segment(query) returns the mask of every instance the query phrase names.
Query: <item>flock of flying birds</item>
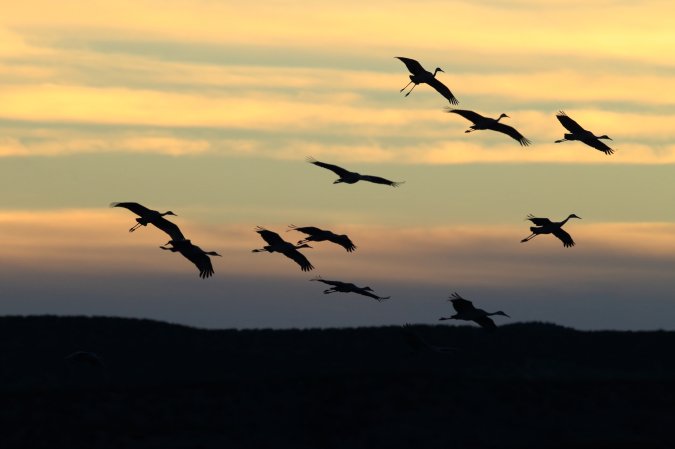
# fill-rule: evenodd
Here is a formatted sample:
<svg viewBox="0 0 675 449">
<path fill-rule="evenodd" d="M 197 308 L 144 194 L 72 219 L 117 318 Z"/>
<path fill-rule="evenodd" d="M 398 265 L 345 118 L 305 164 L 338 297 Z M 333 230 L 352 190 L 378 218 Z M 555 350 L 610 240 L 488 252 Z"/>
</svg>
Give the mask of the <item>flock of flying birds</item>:
<svg viewBox="0 0 675 449">
<path fill-rule="evenodd" d="M 134 202 L 114 202 L 110 206 L 125 208 L 138 215 L 137 222 L 129 231 L 133 232 L 141 226 L 153 225 L 169 235 L 170 239 L 161 249 L 179 253 L 196 266 L 202 279 L 213 276 L 214 271 L 210 256 L 222 256 L 214 251 L 204 251 L 186 238 L 177 225 L 169 221 L 165 216 L 175 214 L 171 211 L 161 213 Z M 258 250 L 253 248 L 252 252 L 280 253 L 297 263 L 302 271 L 311 271 L 314 267 L 300 249 L 311 248 L 309 242 L 331 242 L 341 246 L 348 252 L 356 251 L 356 247 L 348 236 L 311 226 L 290 225 L 288 231 L 302 232 L 306 236 L 295 244 L 285 240 L 277 233 L 259 226 L 255 230 L 267 244 Z M 510 118 L 504 112 L 496 119 L 485 117 L 473 111 L 447 108 L 446 112 L 460 115 L 473 123 L 465 133 L 481 130 L 493 130 L 507 135 L 517 141 L 523 147 L 533 143 L 513 127 L 500 122 L 501 118 Z M 400 92 L 404 91 L 409 85 L 414 86 L 405 94 L 406 98 L 418 84 L 429 84 L 454 106 L 460 103 L 448 88 L 435 75 L 443 70 L 437 67 L 433 73 L 426 71 L 418 61 L 403 57 L 395 57 L 404 63 L 410 72 L 410 81 Z M 559 121 L 569 132 L 555 143 L 577 140 L 608 155 L 615 152 L 600 139 L 610 139 L 607 135 L 597 136 L 582 127 L 561 110 L 556 116 Z M 440 321 L 453 319 L 473 321 L 485 328 L 496 327 L 490 316 L 494 315 L 509 316 L 501 311 L 490 313 L 473 306 L 472 302 L 455 293 L 449 299 L 456 313 L 448 317 L 441 317 Z M 571 218 L 582 218 L 571 213 L 565 220 L 558 222 L 530 215 L 526 218 L 536 225 L 529 228 L 532 234 L 520 241 L 526 242 L 541 234 L 551 234 L 560 239 L 565 247 L 575 246 L 574 239 L 561 227 Z M 334 184 L 342 183 L 351 184 L 361 181 L 398 187 L 404 182 L 392 181 L 382 177 L 362 174 L 308 157 L 307 162 L 335 173 L 338 177 Z M 376 295 L 371 287 L 359 287 L 352 283 L 323 279 L 321 276 L 311 279 L 331 286 L 322 292 L 328 294 L 338 292 L 359 294 L 381 301 L 390 298 Z"/>
</svg>

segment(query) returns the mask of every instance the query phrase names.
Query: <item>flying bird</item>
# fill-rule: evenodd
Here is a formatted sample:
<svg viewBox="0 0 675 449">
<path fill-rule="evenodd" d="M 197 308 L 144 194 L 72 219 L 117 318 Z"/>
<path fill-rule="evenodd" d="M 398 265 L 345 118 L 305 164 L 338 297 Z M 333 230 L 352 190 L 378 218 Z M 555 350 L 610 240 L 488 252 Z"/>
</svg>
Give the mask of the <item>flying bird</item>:
<svg viewBox="0 0 675 449">
<path fill-rule="evenodd" d="M 433 74 L 425 69 L 423 67 L 419 62 L 413 59 L 402 57 L 395 57 L 403 62 L 411 74 L 409 77 L 411 81 L 403 88 L 399 91 L 402 92 L 412 83 L 414 83 L 413 87 L 405 94 L 406 98 L 418 84 L 425 83 L 431 86 L 450 102 L 451 104 L 456 105 L 460 103 L 452 93 L 449 88 L 435 77 L 437 72 L 444 72 L 441 68 L 437 67 L 433 73 Z"/>
<path fill-rule="evenodd" d="M 444 110 L 448 113 L 455 113 L 474 123 L 465 133 L 468 133 L 477 130 L 491 130 L 503 133 L 509 136 L 519 142 L 521 146 L 527 146 L 531 144 L 530 140 L 526 138 L 514 128 L 508 125 L 499 122 L 500 119 L 505 117 L 509 119 L 509 116 L 503 113 L 496 119 L 485 117 L 473 111 L 467 110 L 452 109 L 448 107 Z"/>
<path fill-rule="evenodd" d="M 300 266 L 302 271 L 309 271 L 315 268 L 312 265 L 304 255 L 297 250 L 300 248 L 312 248 L 310 245 L 306 244 L 295 245 L 282 239 L 277 233 L 258 226 L 255 231 L 269 244 L 262 248 L 252 250 L 252 252 L 278 252 L 295 261 Z"/>
<path fill-rule="evenodd" d="M 63 358 L 69 363 L 87 365 L 98 368 L 104 368 L 103 358 L 93 352 L 87 351 L 76 351 Z"/>
<path fill-rule="evenodd" d="M 161 213 L 157 211 L 149 209 L 138 203 L 134 202 L 112 202 L 109 207 L 119 207 L 126 208 L 140 217 L 136 218 L 137 224 L 130 228 L 128 232 L 132 232 L 141 226 L 147 226 L 149 223 L 168 234 L 172 240 L 184 240 L 185 238 L 177 225 L 164 218 L 165 215 L 171 215 L 176 216 L 176 214 L 171 211 Z"/>
<path fill-rule="evenodd" d="M 571 247 L 575 245 L 575 243 L 570 235 L 561 228 L 570 218 L 582 219 L 574 214 L 570 214 L 566 219 L 560 222 L 552 222 L 547 218 L 541 218 L 535 217 L 530 213 L 526 219 L 531 221 L 536 227 L 530 227 L 531 235 L 521 240 L 521 242 L 526 242 L 541 234 L 552 234 L 563 242 L 564 247 Z"/>
<path fill-rule="evenodd" d="M 346 249 L 349 252 L 353 252 L 356 248 L 356 247 L 347 235 L 339 235 L 327 230 L 320 229 L 316 227 L 299 227 L 295 225 L 290 225 L 288 231 L 293 230 L 301 232 L 308 235 L 308 237 L 299 241 L 298 244 L 308 243 L 312 241 L 316 242 L 325 241 L 329 241 L 339 245 Z"/>
<path fill-rule="evenodd" d="M 315 165 L 332 171 L 338 175 L 340 178 L 333 182 L 334 184 L 341 183 L 353 184 L 359 181 L 366 181 L 374 183 L 388 185 L 393 187 L 397 187 L 406 181 L 399 182 L 395 182 L 381 177 L 368 175 L 362 175 L 358 173 L 349 171 L 339 166 L 318 161 L 311 157 L 307 157 L 306 160 L 310 163 Z"/>
<path fill-rule="evenodd" d="M 332 286 L 332 287 L 323 291 L 324 294 L 328 294 L 338 292 L 349 293 L 351 292 L 370 297 L 377 300 L 379 302 L 390 298 L 390 296 L 385 297 L 381 297 L 375 294 L 372 288 L 367 286 L 365 287 L 359 287 L 352 283 L 348 283 L 340 281 L 326 280 L 320 277 L 315 277 L 309 281 L 318 281 Z"/>
<path fill-rule="evenodd" d="M 172 240 L 166 243 L 172 247 L 160 246 L 161 249 L 173 252 L 178 252 L 194 264 L 199 271 L 199 277 L 205 279 L 213 275 L 214 271 L 212 263 L 209 256 L 222 256 L 214 251 L 207 252 L 195 245 L 189 240 L 181 239 L 183 240 Z"/>
<path fill-rule="evenodd" d="M 560 123 L 571 133 L 565 133 L 563 139 L 557 140 L 554 143 L 577 140 L 608 155 L 614 154 L 614 150 L 599 139 L 605 139 L 612 140 L 609 136 L 605 135 L 600 136 L 596 136 L 591 132 L 580 126 L 576 121 L 572 119 L 563 111 L 560 111 L 556 116 Z"/>
<path fill-rule="evenodd" d="M 493 320 L 488 317 L 495 315 L 505 316 L 510 318 L 511 317 L 502 311 L 500 311 L 489 313 L 482 309 L 475 308 L 472 302 L 463 298 L 457 293 L 453 293 L 449 299 L 457 313 L 449 317 L 442 317 L 438 320 L 446 320 L 455 319 L 460 320 L 473 321 L 482 327 L 488 329 L 495 329 L 496 326 Z"/>
<path fill-rule="evenodd" d="M 413 326 L 407 323 L 403 326 L 401 330 L 406 339 L 407 342 L 411 348 L 416 352 L 432 352 L 444 354 L 452 353 L 456 351 L 456 348 L 434 345 L 430 344 L 417 333 L 413 331 Z"/>
</svg>

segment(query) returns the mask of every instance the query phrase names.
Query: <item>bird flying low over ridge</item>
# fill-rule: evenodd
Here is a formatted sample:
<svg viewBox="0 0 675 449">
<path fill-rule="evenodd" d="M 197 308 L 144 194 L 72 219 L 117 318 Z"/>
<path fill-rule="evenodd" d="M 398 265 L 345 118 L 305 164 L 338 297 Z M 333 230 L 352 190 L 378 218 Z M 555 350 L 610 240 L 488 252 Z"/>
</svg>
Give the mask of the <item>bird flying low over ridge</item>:
<svg viewBox="0 0 675 449">
<path fill-rule="evenodd" d="M 510 318 L 511 317 L 502 311 L 500 311 L 489 313 L 482 309 L 475 308 L 472 302 L 462 297 L 457 293 L 453 293 L 448 300 L 452 303 L 453 307 L 457 313 L 449 317 L 442 317 L 438 320 L 448 320 L 453 319 L 470 321 L 474 321 L 482 327 L 488 329 L 495 329 L 496 326 L 493 320 L 488 317 L 495 315 L 505 316 Z"/>
<path fill-rule="evenodd" d="M 309 271 L 315 268 L 313 266 L 303 254 L 298 251 L 299 248 L 312 248 L 310 245 L 306 244 L 295 245 L 282 239 L 277 233 L 268 230 L 262 227 L 256 227 L 256 232 L 269 244 L 262 248 L 252 250 L 252 252 L 267 252 L 271 253 L 276 252 L 280 253 L 293 260 L 300 266 L 302 271 Z"/>
<path fill-rule="evenodd" d="M 600 136 L 596 136 L 591 132 L 580 126 L 576 121 L 572 119 L 563 111 L 559 111 L 556 117 L 565 128 L 570 132 L 564 134 L 564 139 L 556 140 L 555 143 L 577 140 L 608 155 L 614 154 L 614 150 L 599 139 L 605 139 L 612 140 L 609 136 L 605 135 Z"/>
<path fill-rule="evenodd" d="M 286 232 L 293 230 L 301 232 L 308 235 L 308 237 L 299 241 L 298 244 L 306 243 L 312 241 L 318 242 L 323 241 L 329 241 L 339 245 L 349 252 L 353 252 L 356 248 L 356 247 L 347 235 L 338 235 L 328 230 L 324 230 L 316 227 L 301 227 L 291 224 Z"/>
<path fill-rule="evenodd" d="M 397 57 L 396 58 L 400 60 L 404 63 L 411 74 L 409 77 L 411 81 L 403 88 L 399 91 L 402 92 L 412 83 L 414 83 L 413 87 L 405 94 L 406 98 L 418 84 L 425 83 L 431 86 L 450 102 L 451 104 L 456 105 L 460 103 L 452 93 L 449 88 L 436 78 L 436 73 L 440 71 L 445 73 L 441 68 L 437 67 L 433 73 L 428 71 L 416 60 L 404 57 Z"/>
<path fill-rule="evenodd" d="M 307 157 L 306 161 L 312 164 L 332 171 L 340 177 L 332 183 L 336 184 L 339 183 L 353 184 L 359 181 L 366 181 L 374 183 L 388 185 L 393 187 L 397 187 L 406 181 L 396 182 L 380 177 L 368 175 L 362 175 L 358 173 L 349 171 L 339 166 L 318 161 L 311 157 Z"/>
<path fill-rule="evenodd" d="M 530 140 L 526 138 L 514 128 L 508 125 L 498 122 L 502 118 L 509 118 L 509 116 L 503 113 L 496 119 L 485 117 L 473 111 L 467 110 L 452 109 L 447 107 L 444 112 L 457 114 L 474 123 L 464 132 L 467 133 L 478 130 L 491 130 L 503 133 L 509 136 L 520 143 L 521 146 L 527 146 L 531 144 Z"/>
<path fill-rule="evenodd" d="M 133 202 L 112 202 L 109 207 L 120 207 L 125 208 L 135 213 L 140 218 L 136 218 L 137 224 L 130 228 L 128 232 L 132 232 L 141 226 L 146 226 L 150 223 L 170 236 L 172 240 L 184 240 L 185 238 L 177 225 L 164 218 L 165 215 L 172 215 L 176 216 L 176 214 L 171 211 L 161 213 L 157 211 L 149 209 L 139 203 Z"/>
<path fill-rule="evenodd" d="M 413 330 L 413 326 L 411 324 L 407 323 L 400 328 L 409 346 L 416 352 L 431 352 L 443 354 L 448 354 L 455 353 L 457 348 L 443 346 L 439 346 L 430 344 L 419 335 L 418 333 Z"/>
<path fill-rule="evenodd" d="M 541 234 L 552 234 L 563 242 L 564 247 L 571 247 L 575 245 L 575 243 L 570 235 L 562 229 L 562 226 L 571 218 L 581 219 L 582 218 L 574 214 L 570 214 L 566 219 L 560 222 L 553 222 L 546 218 L 534 217 L 531 213 L 525 218 L 537 226 L 533 227 L 530 227 L 531 235 L 521 240 L 521 242 L 526 242 Z"/>
<path fill-rule="evenodd" d="M 351 292 L 370 297 L 380 302 L 390 298 L 390 296 L 385 297 L 381 297 L 375 294 L 372 288 L 367 286 L 365 287 L 359 287 L 352 283 L 348 283 L 340 281 L 326 280 L 319 276 L 310 280 L 311 281 L 318 281 L 332 286 L 332 287 L 323 291 L 324 294 L 328 294 L 338 292 L 349 293 Z"/>
<path fill-rule="evenodd" d="M 181 240 L 172 240 L 166 243 L 172 247 L 160 246 L 161 249 L 173 252 L 178 252 L 194 264 L 199 271 L 199 277 L 203 279 L 210 277 L 214 274 L 213 266 L 209 256 L 222 256 L 214 251 L 206 252 L 196 245 L 192 244 L 190 240 L 183 239 Z"/>
</svg>

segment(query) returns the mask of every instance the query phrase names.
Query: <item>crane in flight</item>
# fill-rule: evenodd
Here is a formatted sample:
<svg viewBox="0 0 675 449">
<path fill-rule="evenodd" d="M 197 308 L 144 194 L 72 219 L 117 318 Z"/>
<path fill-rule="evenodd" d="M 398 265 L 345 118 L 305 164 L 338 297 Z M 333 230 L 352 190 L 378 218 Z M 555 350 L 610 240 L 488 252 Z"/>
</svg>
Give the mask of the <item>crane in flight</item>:
<svg viewBox="0 0 675 449">
<path fill-rule="evenodd" d="M 300 244 L 311 242 L 329 241 L 343 247 L 348 252 L 353 252 L 356 248 L 356 247 L 347 235 L 338 235 L 328 230 L 324 230 L 319 228 L 310 226 L 306 227 L 301 227 L 291 224 L 286 232 L 293 230 L 301 232 L 309 236 L 297 242 Z"/>
<path fill-rule="evenodd" d="M 381 177 L 368 175 L 364 175 L 354 172 L 349 171 L 339 166 L 318 161 L 311 157 L 307 157 L 306 161 L 312 164 L 332 171 L 340 177 L 332 183 L 336 184 L 339 183 L 353 184 L 359 181 L 366 181 L 374 183 L 388 185 L 393 187 L 397 187 L 406 181 L 399 182 L 395 182 Z"/>
<path fill-rule="evenodd" d="M 405 94 L 406 98 L 418 84 L 425 83 L 431 86 L 452 104 L 455 105 L 460 104 L 456 98 L 452 93 L 449 88 L 436 78 L 437 71 L 444 72 L 441 68 L 437 67 L 433 73 L 428 71 L 416 60 L 404 57 L 395 57 L 404 63 L 411 74 L 409 77 L 411 81 L 403 88 L 399 91 L 402 92 L 412 83 L 414 83 L 413 87 Z"/>
<path fill-rule="evenodd" d="M 570 214 L 566 219 L 560 222 L 553 222 L 547 218 L 540 218 L 530 214 L 525 218 L 530 221 L 536 226 L 530 227 L 531 235 L 521 240 L 521 242 L 526 242 L 541 234 L 552 234 L 563 242 L 564 247 L 571 247 L 575 245 L 575 243 L 570 235 L 562 229 L 562 226 L 571 218 L 581 219 L 582 218 L 574 214 Z"/>
<path fill-rule="evenodd" d="M 509 116 L 503 113 L 496 119 L 483 116 L 473 111 L 468 110 L 452 109 L 448 107 L 444 110 L 448 113 L 455 113 L 474 123 L 464 132 L 467 133 L 478 130 L 491 130 L 503 133 L 518 141 L 521 146 L 527 146 L 531 144 L 530 140 L 526 138 L 518 131 L 514 128 L 508 125 L 499 122 L 501 118 L 509 118 Z"/>
<path fill-rule="evenodd" d="M 133 202 L 112 202 L 109 207 L 121 207 L 129 210 L 139 216 L 136 220 L 137 224 L 130 228 L 128 232 L 133 232 L 141 226 L 147 226 L 148 224 L 152 224 L 159 229 L 163 231 L 170 236 L 172 240 L 184 240 L 185 238 L 177 225 L 164 218 L 165 215 L 171 215 L 176 216 L 176 214 L 171 211 L 161 213 L 157 211 L 149 209 L 139 203 Z"/>
<path fill-rule="evenodd" d="M 390 296 L 385 297 L 381 297 L 375 294 L 373 289 L 370 287 L 359 287 L 352 283 L 348 283 L 340 281 L 326 280 L 319 276 L 310 280 L 311 281 L 318 281 L 332 286 L 332 287 L 323 291 L 324 294 L 328 294 L 338 292 L 349 293 L 351 292 L 370 297 L 380 302 L 390 298 Z"/>
<path fill-rule="evenodd" d="M 511 317 L 502 311 L 500 311 L 489 313 L 482 309 L 475 308 L 472 302 L 462 297 L 457 293 L 453 293 L 449 299 L 456 312 L 455 314 L 449 317 L 442 317 L 438 320 L 448 320 L 452 319 L 472 321 L 484 328 L 489 329 L 495 329 L 496 326 L 493 320 L 488 317 L 495 315 L 505 316 L 510 318 Z"/>
<path fill-rule="evenodd" d="M 608 155 L 614 154 L 614 150 L 599 139 L 605 139 L 612 140 L 609 136 L 605 135 L 600 136 L 596 136 L 591 132 L 580 126 L 576 121 L 572 119 L 563 111 L 560 111 L 556 116 L 560 123 L 570 132 L 564 134 L 564 139 L 556 140 L 555 143 L 577 140 Z"/>
<path fill-rule="evenodd" d="M 190 240 L 183 239 L 181 240 L 172 240 L 166 243 L 171 247 L 164 246 L 160 246 L 161 249 L 173 252 L 178 252 L 195 265 L 199 271 L 199 277 L 203 279 L 210 277 L 214 274 L 213 266 L 209 256 L 222 256 L 214 251 L 205 251 L 196 245 L 192 244 Z"/>
<path fill-rule="evenodd" d="M 282 239 L 279 234 L 261 227 L 256 227 L 256 232 L 269 244 L 262 248 L 252 250 L 252 252 L 268 252 L 270 253 L 277 252 L 282 254 L 296 262 L 300 267 L 302 271 L 309 271 L 315 268 L 313 266 L 303 254 L 298 251 L 299 248 L 312 248 L 310 245 L 306 244 L 295 245 Z"/>
</svg>

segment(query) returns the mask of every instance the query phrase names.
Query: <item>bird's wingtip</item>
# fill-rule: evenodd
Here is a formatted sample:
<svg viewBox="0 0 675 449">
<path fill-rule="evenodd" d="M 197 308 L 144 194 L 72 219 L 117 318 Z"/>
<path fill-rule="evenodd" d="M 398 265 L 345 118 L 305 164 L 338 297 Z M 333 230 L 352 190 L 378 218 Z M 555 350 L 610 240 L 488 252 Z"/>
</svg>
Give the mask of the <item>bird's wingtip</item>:
<svg viewBox="0 0 675 449">
<path fill-rule="evenodd" d="M 111 202 L 110 204 L 109 202 L 109 207 L 116 207 L 122 202 Z"/>
</svg>

